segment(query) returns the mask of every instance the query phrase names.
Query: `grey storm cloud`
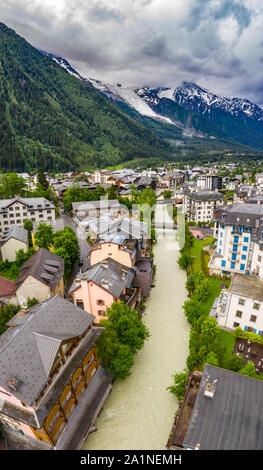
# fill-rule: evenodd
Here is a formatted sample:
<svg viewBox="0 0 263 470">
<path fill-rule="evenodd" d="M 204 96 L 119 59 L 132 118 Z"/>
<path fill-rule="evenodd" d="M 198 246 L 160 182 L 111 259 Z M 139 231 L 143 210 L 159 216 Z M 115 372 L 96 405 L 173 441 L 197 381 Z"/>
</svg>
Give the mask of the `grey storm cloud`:
<svg viewBox="0 0 263 470">
<path fill-rule="evenodd" d="M 110 83 L 133 84 L 137 86 L 167 86 L 174 87 L 184 80 L 191 80 L 217 93 L 227 96 L 243 96 L 263 104 L 263 91 L 262 82 L 263 4 L 256 0 L 87 0 L 5 0 L 4 5 L 0 4 L 0 20 L 15 30 L 34 46 L 65 58 L 84 76 L 95 78 Z"/>
</svg>

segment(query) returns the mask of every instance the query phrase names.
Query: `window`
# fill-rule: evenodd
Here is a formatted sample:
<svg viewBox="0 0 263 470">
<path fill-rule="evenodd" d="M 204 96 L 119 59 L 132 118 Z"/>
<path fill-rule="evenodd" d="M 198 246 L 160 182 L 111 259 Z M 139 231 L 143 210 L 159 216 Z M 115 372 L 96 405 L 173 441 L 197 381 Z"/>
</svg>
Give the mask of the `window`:
<svg viewBox="0 0 263 470">
<path fill-rule="evenodd" d="M 253 327 L 247 327 L 247 331 L 249 332 L 253 332 Z"/>
<path fill-rule="evenodd" d="M 235 328 L 241 325 L 239 324 L 241 323 L 234 322 L 233 327 Z"/>
<path fill-rule="evenodd" d="M 249 238 L 248 237 L 244 237 L 244 243 L 248 243 L 249 242 Z"/>
<path fill-rule="evenodd" d="M 241 258 L 242 260 L 246 260 L 246 255 L 242 254 Z"/>
<path fill-rule="evenodd" d="M 233 253 L 232 256 L 232 260 L 235 261 L 236 259 L 236 257 L 237 255 Z"/>
<path fill-rule="evenodd" d="M 237 310 L 236 312 L 236 316 L 240 318 L 242 317 L 242 313 L 244 312 Z"/>
<path fill-rule="evenodd" d="M 257 316 L 253 315 L 251 315 L 250 320 L 252 322 L 256 322 L 257 318 Z"/>
<path fill-rule="evenodd" d="M 105 304 L 104 300 L 100 299 L 97 300 L 97 305 L 104 305 Z"/>
<path fill-rule="evenodd" d="M 83 301 L 79 300 L 77 300 L 76 303 L 77 307 L 84 309 L 84 306 Z"/>
<path fill-rule="evenodd" d="M 98 310 L 98 314 L 99 316 L 103 316 L 105 312 L 102 310 Z"/>
<path fill-rule="evenodd" d="M 234 236 L 234 243 L 238 243 L 239 237 L 238 236 Z"/>
<path fill-rule="evenodd" d="M 224 267 L 226 266 L 226 261 L 224 260 L 221 261 L 221 266 Z"/>
<path fill-rule="evenodd" d="M 235 262 L 231 262 L 231 266 L 230 267 L 231 269 L 235 269 Z"/>
<path fill-rule="evenodd" d="M 239 302 L 237 302 L 241 305 L 245 305 L 245 299 L 239 298 Z"/>
<path fill-rule="evenodd" d="M 243 251 L 247 251 L 248 247 L 247 246 L 243 246 Z"/>
<path fill-rule="evenodd" d="M 259 310 L 260 306 L 260 304 L 258 303 L 254 303 L 253 308 Z"/>
<path fill-rule="evenodd" d="M 240 270 L 244 270 L 245 269 L 245 265 L 244 264 L 240 264 Z"/>
<path fill-rule="evenodd" d="M 238 245 L 233 245 L 233 251 L 236 252 L 237 252 Z"/>
<path fill-rule="evenodd" d="M 262 257 L 260 256 L 258 256 L 258 261 L 261 261 L 262 259 Z"/>
</svg>

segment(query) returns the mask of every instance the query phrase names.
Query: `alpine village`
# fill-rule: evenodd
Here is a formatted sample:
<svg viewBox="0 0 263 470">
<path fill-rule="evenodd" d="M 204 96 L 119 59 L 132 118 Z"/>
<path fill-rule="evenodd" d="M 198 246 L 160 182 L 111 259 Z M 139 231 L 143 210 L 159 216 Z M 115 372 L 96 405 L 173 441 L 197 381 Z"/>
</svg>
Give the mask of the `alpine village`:
<svg viewBox="0 0 263 470">
<path fill-rule="evenodd" d="M 82 77 L 65 59 L 37 49 L 5 24 L 0 23 L 0 433 L 0 450 L 52 450 L 159 449 L 175 452 L 186 450 L 263 450 L 263 109 L 249 101 L 212 96 L 217 106 L 204 113 L 211 92 L 187 81 L 171 92 L 147 87 L 130 90 Z"/>
</svg>

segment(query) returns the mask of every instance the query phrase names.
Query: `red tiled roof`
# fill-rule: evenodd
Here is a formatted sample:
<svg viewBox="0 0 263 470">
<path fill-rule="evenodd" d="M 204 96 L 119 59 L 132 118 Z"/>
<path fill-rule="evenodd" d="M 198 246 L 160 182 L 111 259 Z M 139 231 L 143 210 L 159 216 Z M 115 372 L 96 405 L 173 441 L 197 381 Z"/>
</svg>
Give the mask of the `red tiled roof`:
<svg viewBox="0 0 263 470">
<path fill-rule="evenodd" d="M 0 277 L 0 298 L 5 297 L 11 296 L 14 293 L 15 283 L 1 276 Z"/>
</svg>

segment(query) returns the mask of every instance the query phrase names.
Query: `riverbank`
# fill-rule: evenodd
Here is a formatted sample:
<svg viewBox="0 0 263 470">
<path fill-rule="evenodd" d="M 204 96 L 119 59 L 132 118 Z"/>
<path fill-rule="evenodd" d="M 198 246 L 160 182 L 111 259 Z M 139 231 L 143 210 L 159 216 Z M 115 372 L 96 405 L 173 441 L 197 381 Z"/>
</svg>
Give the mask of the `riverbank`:
<svg viewBox="0 0 263 470">
<path fill-rule="evenodd" d="M 108 450 L 112 449 L 121 450 L 160 450 L 165 449 L 168 432 L 172 425 L 176 408 L 174 397 L 167 390 L 167 386 L 172 383 L 172 375 L 185 368 L 187 356 L 189 352 L 189 337 L 190 327 L 184 315 L 182 306 L 187 297 L 187 292 L 185 287 L 186 273 L 178 266 L 177 261 L 179 255 L 178 251 L 168 250 L 171 237 L 167 235 L 162 239 L 158 239 L 154 247 L 155 261 L 157 267 L 155 286 L 151 291 L 150 296 L 145 303 L 145 309 L 142 317 L 145 324 L 149 329 L 151 336 L 146 342 L 144 348 L 137 354 L 131 375 L 123 382 L 115 380 L 112 391 L 96 423 L 97 431 L 89 436 L 83 447 L 86 450 Z"/>
</svg>

